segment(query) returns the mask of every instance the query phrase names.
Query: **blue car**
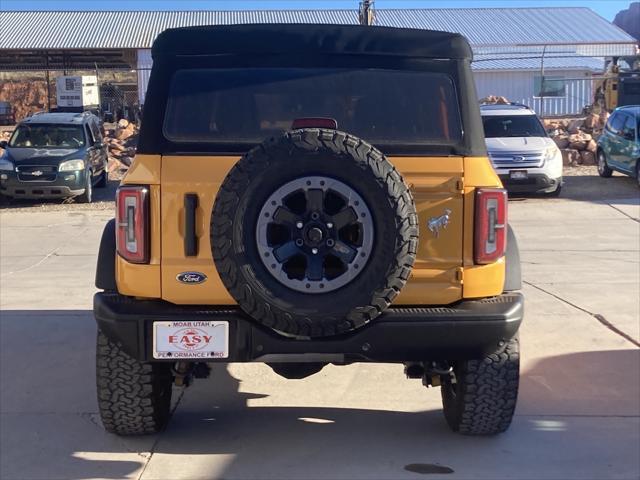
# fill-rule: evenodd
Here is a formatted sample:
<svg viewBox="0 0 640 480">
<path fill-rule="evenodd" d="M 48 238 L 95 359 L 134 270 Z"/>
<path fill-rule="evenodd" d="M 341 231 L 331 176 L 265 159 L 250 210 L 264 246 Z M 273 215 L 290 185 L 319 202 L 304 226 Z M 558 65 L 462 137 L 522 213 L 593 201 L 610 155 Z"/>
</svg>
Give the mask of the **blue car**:
<svg viewBox="0 0 640 480">
<path fill-rule="evenodd" d="M 610 117 L 601 136 L 598 141 L 597 158 L 598 172 L 601 177 L 611 177 L 613 170 L 636 178 L 640 187 L 640 106 L 624 106 L 616 109 Z"/>
</svg>

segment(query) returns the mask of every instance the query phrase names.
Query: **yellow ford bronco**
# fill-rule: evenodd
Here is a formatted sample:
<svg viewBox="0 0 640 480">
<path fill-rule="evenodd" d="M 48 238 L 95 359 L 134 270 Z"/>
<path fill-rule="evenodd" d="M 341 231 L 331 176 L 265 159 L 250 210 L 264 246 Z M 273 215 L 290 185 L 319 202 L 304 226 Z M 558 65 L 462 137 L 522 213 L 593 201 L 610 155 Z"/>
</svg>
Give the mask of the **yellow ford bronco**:
<svg viewBox="0 0 640 480">
<path fill-rule="evenodd" d="M 154 64 L 147 93 L 137 155 L 116 196 L 116 218 L 106 225 L 99 252 L 94 310 L 99 331 L 97 341 L 97 392 L 102 422 L 108 431 L 121 435 L 153 434 L 167 425 L 173 384 L 186 385 L 194 378 L 206 377 L 213 362 L 265 362 L 279 375 L 294 379 L 313 375 L 329 363 L 382 362 L 404 364 L 406 377 L 420 379 L 427 386 L 441 386 L 445 419 L 451 428 L 464 434 L 493 434 L 507 430 L 515 409 L 519 377 L 518 329 L 524 316 L 517 242 L 507 223 L 507 196 L 487 157 L 480 114 L 470 66 L 472 51 L 463 36 L 443 32 L 375 27 L 320 25 L 240 25 L 173 29 L 160 34 L 153 47 Z"/>
</svg>

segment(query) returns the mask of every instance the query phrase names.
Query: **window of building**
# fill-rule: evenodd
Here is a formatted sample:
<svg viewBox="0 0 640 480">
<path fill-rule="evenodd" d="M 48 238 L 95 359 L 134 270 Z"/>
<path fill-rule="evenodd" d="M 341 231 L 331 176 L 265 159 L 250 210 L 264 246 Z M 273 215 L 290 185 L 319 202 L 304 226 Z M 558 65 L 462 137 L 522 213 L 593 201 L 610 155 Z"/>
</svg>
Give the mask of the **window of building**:
<svg viewBox="0 0 640 480">
<path fill-rule="evenodd" d="M 566 86 L 565 77 L 561 76 L 546 76 L 534 75 L 534 97 L 562 97 L 566 96 Z"/>
</svg>

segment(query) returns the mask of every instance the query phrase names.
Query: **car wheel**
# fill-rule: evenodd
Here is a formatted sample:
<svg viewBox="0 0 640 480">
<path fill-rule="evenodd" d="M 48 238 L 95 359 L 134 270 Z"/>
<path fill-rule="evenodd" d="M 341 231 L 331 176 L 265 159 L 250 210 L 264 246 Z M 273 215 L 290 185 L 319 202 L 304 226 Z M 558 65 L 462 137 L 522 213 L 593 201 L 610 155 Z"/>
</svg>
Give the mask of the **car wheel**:
<svg viewBox="0 0 640 480">
<path fill-rule="evenodd" d="M 606 156 L 603 150 L 598 151 L 597 166 L 598 172 L 601 177 L 608 178 L 612 176 L 613 171 L 608 165 L 606 160 Z"/>
<path fill-rule="evenodd" d="M 102 171 L 96 184 L 96 188 L 104 188 L 107 186 L 108 180 L 108 174 L 106 169 Z"/>
<path fill-rule="evenodd" d="M 92 191 L 93 189 L 91 172 L 86 172 L 85 177 L 85 189 L 84 193 L 78 196 L 79 203 L 92 203 Z"/>
<path fill-rule="evenodd" d="M 467 435 L 492 435 L 506 431 L 510 425 L 515 411 L 519 384 L 519 340 L 515 336 L 501 349 L 480 359 L 461 361 L 454 365 L 452 374 L 441 377 L 441 392 L 445 419 L 452 430 Z"/>
<path fill-rule="evenodd" d="M 173 378 L 170 363 L 158 363 L 140 362 L 123 351 L 120 344 L 112 341 L 99 331 L 97 337 L 96 366 L 98 407 L 102 422 L 107 431 L 119 435 L 139 435 L 156 433 L 164 428 L 169 420 Z"/>
<path fill-rule="evenodd" d="M 412 196 L 401 176 L 383 154 L 362 140 L 339 131 L 319 129 L 304 129 L 287 133 L 279 138 L 269 140 L 247 153 L 228 174 L 217 195 L 211 219 L 211 240 L 213 257 L 219 274 L 228 291 L 246 313 L 267 327 L 298 337 L 318 337 L 334 335 L 358 328 L 372 320 L 388 307 L 406 283 L 414 263 L 418 240 L 417 216 Z"/>
</svg>

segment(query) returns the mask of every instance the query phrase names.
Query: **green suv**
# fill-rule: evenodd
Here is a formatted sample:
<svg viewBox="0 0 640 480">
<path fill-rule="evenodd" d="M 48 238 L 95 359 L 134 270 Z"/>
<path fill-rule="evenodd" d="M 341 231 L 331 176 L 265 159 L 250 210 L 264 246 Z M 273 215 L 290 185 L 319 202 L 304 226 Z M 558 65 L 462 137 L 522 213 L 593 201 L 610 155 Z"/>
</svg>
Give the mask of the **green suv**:
<svg viewBox="0 0 640 480">
<path fill-rule="evenodd" d="M 93 187 L 105 187 L 107 183 L 107 149 L 103 141 L 98 117 L 89 113 L 38 113 L 24 120 L 17 126 L 8 142 L 0 142 L 0 147 L 6 150 L 0 158 L 0 195 L 8 198 L 29 199 L 46 199 L 74 197 L 81 203 L 91 203 Z"/>
<path fill-rule="evenodd" d="M 602 135 L 598 141 L 598 172 L 601 177 L 611 177 L 614 170 L 636 178 L 640 187 L 640 106 L 625 106 L 615 109 L 606 125 Z"/>
</svg>

